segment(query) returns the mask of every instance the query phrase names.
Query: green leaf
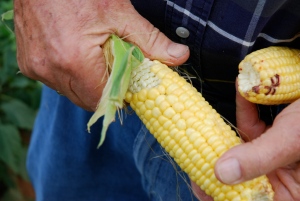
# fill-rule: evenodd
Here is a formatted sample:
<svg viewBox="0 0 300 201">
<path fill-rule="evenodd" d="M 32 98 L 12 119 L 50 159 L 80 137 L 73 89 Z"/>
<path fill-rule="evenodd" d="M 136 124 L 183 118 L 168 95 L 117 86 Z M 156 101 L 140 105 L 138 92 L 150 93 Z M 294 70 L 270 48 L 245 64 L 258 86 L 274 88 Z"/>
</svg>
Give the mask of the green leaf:
<svg viewBox="0 0 300 201">
<path fill-rule="evenodd" d="M 16 173 L 19 174 L 19 169 L 21 161 L 23 149 L 22 148 L 21 140 L 19 132 L 16 126 L 9 124 L 0 124 L 0 160 L 2 161 L 10 168 Z"/>
<path fill-rule="evenodd" d="M 16 186 L 16 184 L 14 178 L 12 176 L 11 171 L 9 171 L 7 166 L 4 162 L 0 161 L 0 188 L 3 184 L 6 188 L 15 188 Z M 5 190 L 3 189 L 0 190 L 1 193 L 1 190 Z"/>
<path fill-rule="evenodd" d="M 9 10 L 11 11 L 8 11 L 4 13 L 0 16 L 2 16 L 2 21 L 6 20 L 10 20 L 13 19 L 14 15 L 14 14 L 13 10 Z"/>
<path fill-rule="evenodd" d="M 19 128 L 30 130 L 32 129 L 34 122 L 36 114 L 35 111 L 21 101 L 17 99 L 9 97 L 5 97 L 7 98 L 2 98 L 7 101 L 2 101 L 1 105 L 0 103 L 0 108 L 6 117 L 7 120 L 15 125 Z"/>
<path fill-rule="evenodd" d="M 21 147 L 22 151 L 20 153 L 20 159 L 19 164 L 18 175 L 22 177 L 23 180 L 28 181 L 29 181 L 28 172 L 27 173 L 26 162 L 28 150 L 28 147 L 24 146 Z"/>
<path fill-rule="evenodd" d="M 14 14 L 13 10 L 10 10 L 6 12 L 1 15 L 2 21 L 3 23 L 9 31 L 13 34 L 14 33 L 13 29 L 14 31 L 14 21 L 13 23 Z"/>
<path fill-rule="evenodd" d="M 17 189 L 12 188 L 8 190 L 3 197 L 1 201 L 25 201 L 24 197 L 23 196 L 19 190 Z"/>
<path fill-rule="evenodd" d="M 26 77 L 22 76 L 18 76 L 16 75 L 14 80 L 13 81 L 9 86 L 9 87 L 14 88 L 25 89 L 23 88 L 29 87 L 32 83 L 31 84 L 32 80 L 31 80 Z"/>
</svg>

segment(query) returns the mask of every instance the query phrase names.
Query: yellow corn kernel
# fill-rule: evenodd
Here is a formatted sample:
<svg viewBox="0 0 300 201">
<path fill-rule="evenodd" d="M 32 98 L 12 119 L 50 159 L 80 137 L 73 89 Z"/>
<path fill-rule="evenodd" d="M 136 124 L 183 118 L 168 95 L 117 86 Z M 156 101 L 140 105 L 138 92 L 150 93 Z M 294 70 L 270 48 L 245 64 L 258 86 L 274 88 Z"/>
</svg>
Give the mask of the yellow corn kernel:
<svg viewBox="0 0 300 201">
<path fill-rule="evenodd" d="M 238 86 L 238 90 L 243 97 L 252 102 L 260 104 L 273 105 L 293 102 L 300 97 L 300 50 L 283 47 L 269 47 L 267 48 L 261 49 L 251 53 L 245 57 L 243 61 L 241 61 L 239 65 Z"/>
<path fill-rule="evenodd" d="M 165 65 L 157 61 L 146 61 L 153 62 L 149 70 L 155 77 L 156 84 L 150 87 L 146 86 L 142 89 L 133 89 L 134 85 L 130 87 L 126 95 L 126 100 L 135 111 L 139 111 L 138 115 L 143 117 L 142 120 L 151 133 L 158 139 L 158 141 L 197 185 L 208 194 L 216 200 L 231 200 L 254 201 L 268 201 L 273 200 L 273 193 L 272 188 L 266 176 L 241 184 L 235 185 L 226 185 L 218 181 L 214 173 L 214 167 L 217 160 L 223 153 L 232 147 L 241 143 L 235 132 L 226 124 L 220 116 L 189 83 L 178 83 L 184 81 L 180 76 Z M 144 82 L 139 79 L 132 82 L 135 86 L 145 86 L 134 82 Z M 134 98 L 136 93 L 138 93 L 138 98 Z M 139 97 L 142 95 L 147 98 Z M 136 76 L 136 72 L 132 73 Z M 143 91 L 140 94 L 139 90 Z M 145 111 L 145 114 L 141 113 Z"/>
</svg>

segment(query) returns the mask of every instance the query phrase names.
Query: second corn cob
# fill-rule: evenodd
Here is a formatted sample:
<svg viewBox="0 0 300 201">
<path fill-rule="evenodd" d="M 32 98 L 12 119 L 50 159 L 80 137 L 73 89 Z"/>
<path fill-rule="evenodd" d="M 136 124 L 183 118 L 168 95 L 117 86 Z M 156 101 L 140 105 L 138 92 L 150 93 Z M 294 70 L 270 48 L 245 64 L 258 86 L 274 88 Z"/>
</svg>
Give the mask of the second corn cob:
<svg viewBox="0 0 300 201">
<path fill-rule="evenodd" d="M 283 47 L 275 47 L 275 46 L 258 50 L 246 56 L 243 61 L 239 64 L 238 89 L 241 95 L 251 102 L 268 105 L 288 103 L 292 102 L 300 97 L 300 50 Z"/>
<path fill-rule="evenodd" d="M 160 62 L 147 59 L 143 59 L 139 65 L 132 67 L 131 77 L 128 90 L 125 95 L 125 99 L 135 111 L 152 134 L 170 155 L 198 186 L 217 201 L 269 201 L 273 200 L 273 190 L 266 176 L 261 177 L 238 185 L 226 185 L 218 181 L 214 173 L 214 165 L 218 158 L 227 150 L 241 143 L 235 132 L 225 123 L 221 117 L 204 99 L 200 93 L 175 72 Z M 111 98 L 108 102 L 114 104 L 115 98 Z M 111 47 L 114 47 L 114 40 L 110 40 Z M 106 62 L 111 63 L 111 59 L 114 55 Z M 111 50 L 107 50 L 113 54 L 115 53 Z"/>
</svg>

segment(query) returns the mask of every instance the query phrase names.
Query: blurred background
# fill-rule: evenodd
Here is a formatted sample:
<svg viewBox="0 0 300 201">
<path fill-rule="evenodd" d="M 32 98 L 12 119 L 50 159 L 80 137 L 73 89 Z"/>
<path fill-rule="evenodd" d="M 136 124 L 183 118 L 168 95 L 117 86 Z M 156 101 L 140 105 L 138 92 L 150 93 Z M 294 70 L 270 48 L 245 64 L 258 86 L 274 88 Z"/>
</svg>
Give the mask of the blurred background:
<svg viewBox="0 0 300 201">
<path fill-rule="evenodd" d="M 12 15 L 13 4 L 13 0 L 1 0 L 0 3 L 0 86 L 0 201 L 34 201 L 34 193 L 27 174 L 26 167 L 26 158 L 28 146 L 30 139 L 31 132 L 40 101 L 41 87 L 41 83 L 29 79 L 22 75 L 19 71 L 16 59 L 16 47 Z"/>
</svg>

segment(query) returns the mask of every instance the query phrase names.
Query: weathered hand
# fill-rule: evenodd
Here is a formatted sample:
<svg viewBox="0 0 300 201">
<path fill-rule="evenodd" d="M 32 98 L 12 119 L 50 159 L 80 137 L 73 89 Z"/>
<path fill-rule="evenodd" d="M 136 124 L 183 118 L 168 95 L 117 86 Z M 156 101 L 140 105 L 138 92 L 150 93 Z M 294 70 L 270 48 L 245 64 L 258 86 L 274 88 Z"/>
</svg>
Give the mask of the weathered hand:
<svg viewBox="0 0 300 201">
<path fill-rule="evenodd" d="M 105 75 L 105 61 L 103 57 L 101 47 L 112 32 L 136 44 L 142 49 L 146 56 L 152 59 L 158 59 L 166 63 L 176 65 L 183 63 L 189 56 L 188 47 L 174 43 L 167 38 L 145 19 L 139 15 L 132 5 L 129 0 L 100 0 L 96 1 L 32 0 L 14 0 L 15 24 L 15 28 L 17 43 L 17 57 L 20 69 L 23 74 L 33 79 L 39 80 L 53 89 L 58 91 L 68 97 L 74 103 L 88 110 L 95 110 L 97 103 L 100 98 L 106 79 L 102 79 Z"/>
<path fill-rule="evenodd" d="M 237 93 L 236 99 L 237 109 L 237 126 L 243 139 L 247 142 L 235 147 L 225 153 L 217 162 L 215 168 L 215 173 L 218 179 L 224 183 L 231 184 L 239 183 L 262 175 L 267 174 L 275 192 L 275 201 L 282 201 L 284 200 L 299 201 L 300 199 L 300 126 L 299 122 L 300 116 L 300 100 L 291 104 L 282 111 L 275 119 L 272 126 L 267 126 L 264 122 L 259 119 L 259 113 L 255 104 L 250 103 Z M 196 184 L 192 183 L 194 193 L 199 197 L 201 201 L 212 201 L 212 198 L 206 196 Z"/>
<path fill-rule="evenodd" d="M 247 143 L 235 147 L 224 154 L 216 163 L 215 172 L 218 178 L 224 183 L 233 184 L 254 178 L 264 174 L 268 176 L 275 192 L 275 201 L 291 200 L 300 201 L 300 195 L 300 126 L 299 122 L 300 114 L 300 100 L 291 104 L 282 111 L 274 120 L 273 124 L 269 127 L 259 119 L 259 114 L 255 105 L 247 101 L 237 93 L 236 101 L 237 105 L 237 125 L 243 138 Z"/>
</svg>

